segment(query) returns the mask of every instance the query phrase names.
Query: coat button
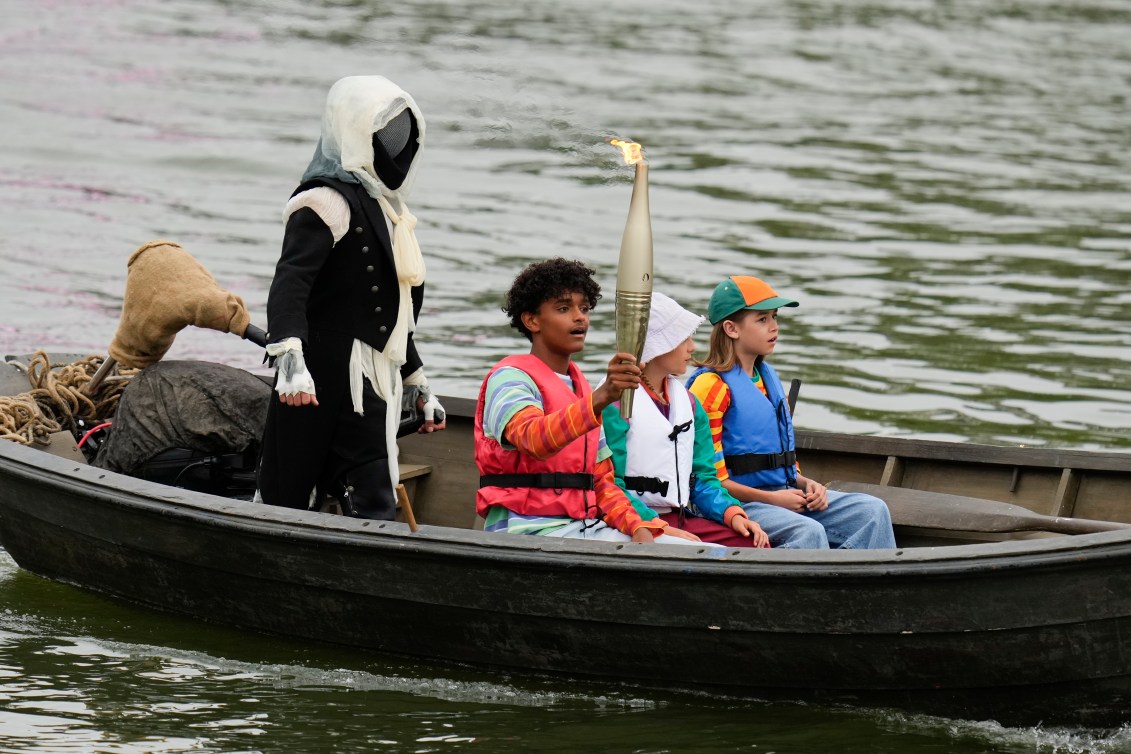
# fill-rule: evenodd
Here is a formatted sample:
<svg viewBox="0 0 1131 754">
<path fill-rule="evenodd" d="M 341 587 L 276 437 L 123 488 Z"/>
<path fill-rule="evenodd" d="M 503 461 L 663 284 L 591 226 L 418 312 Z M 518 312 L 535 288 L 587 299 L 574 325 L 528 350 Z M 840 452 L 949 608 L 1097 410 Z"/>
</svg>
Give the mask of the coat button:
<svg viewBox="0 0 1131 754">
<path fill-rule="evenodd" d="M 387 327 L 382 325 L 382 326 L 379 327 L 379 331 L 383 333 L 387 331 Z"/>
<path fill-rule="evenodd" d="M 372 273 L 374 270 L 374 266 L 370 265 L 366 267 L 366 272 Z"/>
<path fill-rule="evenodd" d="M 360 227 L 355 228 L 355 233 L 360 234 L 363 232 L 363 228 L 359 226 Z"/>
<path fill-rule="evenodd" d="M 382 307 L 376 307 L 375 309 L 375 313 L 379 313 L 378 314 L 382 312 Z"/>
<path fill-rule="evenodd" d="M 374 286 L 371 287 L 371 292 L 376 293 L 379 291 L 379 286 L 374 285 Z"/>
<path fill-rule="evenodd" d="M 368 253 L 369 249 L 369 247 L 365 246 L 366 247 L 362 247 L 361 251 L 364 255 L 364 253 Z"/>
</svg>

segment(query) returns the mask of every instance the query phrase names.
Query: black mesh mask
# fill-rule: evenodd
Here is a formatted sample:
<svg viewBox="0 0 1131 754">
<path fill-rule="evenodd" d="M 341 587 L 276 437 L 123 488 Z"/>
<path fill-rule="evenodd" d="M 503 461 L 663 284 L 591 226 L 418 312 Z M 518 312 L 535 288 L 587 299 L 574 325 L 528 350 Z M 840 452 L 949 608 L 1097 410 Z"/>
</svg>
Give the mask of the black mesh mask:
<svg viewBox="0 0 1131 754">
<path fill-rule="evenodd" d="M 376 175 L 386 187 L 392 190 L 398 189 L 403 183 L 419 147 L 419 131 L 416 120 L 410 110 L 406 109 L 394 118 L 380 130 L 373 134 L 372 139 L 374 154 L 373 166 Z"/>
</svg>

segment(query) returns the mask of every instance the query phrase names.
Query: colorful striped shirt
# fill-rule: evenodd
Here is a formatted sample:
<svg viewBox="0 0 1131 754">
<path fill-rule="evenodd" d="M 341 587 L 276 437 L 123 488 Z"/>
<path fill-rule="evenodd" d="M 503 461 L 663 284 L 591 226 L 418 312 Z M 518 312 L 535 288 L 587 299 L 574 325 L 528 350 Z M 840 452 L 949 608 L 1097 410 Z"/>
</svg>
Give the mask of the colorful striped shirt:
<svg viewBox="0 0 1131 754">
<path fill-rule="evenodd" d="M 648 521 L 636 511 L 614 479 L 611 457 L 600 418 L 594 411 L 592 398 L 576 401 L 560 411 L 545 415 L 541 395 L 531 376 L 517 367 L 502 367 L 494 372 L 488 380 L 484 396 L 483 429 L 484 435 L 497 441 L 503 446 L 538 459 L 548 458 L 592 430 L 600 429 L 595 472 L 595 497 L 599 516 L 609 525 L 629 535 L 641 526 L 658 531 L 666 526 L 653 514 Z M 485 519 L 485 530 L 515 533 L 548 534 L 570 522 L 560 517 L 524 516 L 495 505 Z M 572 382 L 568 376 L 558 374 L 560 378 L 573 390 Z"/>
</svg>

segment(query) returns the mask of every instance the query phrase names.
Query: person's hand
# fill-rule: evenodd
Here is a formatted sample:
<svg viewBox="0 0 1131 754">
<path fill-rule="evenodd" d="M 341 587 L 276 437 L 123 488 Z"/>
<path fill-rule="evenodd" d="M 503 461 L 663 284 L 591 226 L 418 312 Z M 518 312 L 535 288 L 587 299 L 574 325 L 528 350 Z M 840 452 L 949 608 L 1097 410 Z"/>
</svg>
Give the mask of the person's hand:
<svg viewBox="0 0 1131 754">
<path fill-rule="evenodd" d="M 622 352 L 614 355 L 609 362 L 605 382 L 593 393 L 594 410 L 599 414 L 608 406 L 620 399 L 624 390 L 630 389 L 635 390 L 640 384 L 641 368 L 637 366 L 635 357 L 630 354 Z"/>
<path fill-rule="evenodd" d="M 802 513 L 806 511 L 808 502 L 804 491 L 794 488 L 790 488 L 765 493 L 767 497 L 766 503 L 778 506 L 794 512 Z"/>
<path fill-rule="evenodd" d="M 300 339 L 290 338 L 278 343 L 268 344 L 267 353 L 275 358 L 275 364 L 277 371 L 276 388 L 280 402 L 290 406 L 318 405 L 313 378 L 306 366 Z"/>
<path fill-rule="evenodd" d="M 811 479 L 799 477 L 798 481 L 798 485 L 805 497 L 807 510 L 816 512 L 824 510 L 828 508 L 827 488 L 823 485 Z"/>
<path fill-rule="evenodd" d="M 751 537 L 754 547 L 761 548 L 769 547 L 769 537 L 759 524 L 742 515 L 735 515 L 731 520 L 730 527 L 737 533 L 745 537 Z"/>
<path fill-rule="evenodd" d="M 631 538 L 633 542 L 647 543 L 654 542 L 654 537 L 651 529 L 642 526 L 632 533 Z"/>
<path fill-rule="evenodd" d="M 417 400 L 417 408 L 425 418 L 424 424 L 418 429 L 418 433 L 429 433 L 446 429 L 446 412 L 432 392 L 425 386 Z"/>
<path fill-rule="evenodd" d="M 695 542 L 700 542 L 702 541 L 697 535 L 679 528 L 668 525 L 663 531 L 662 534 L 669 535 L 679 538 Z"/>
<path fill-rule="evenodd" d="M 446 429 L 446 418 L 442 421 L 437 423 L 434 419 L 426 419 L 424 424 L 416 431 L 419 433 L 429 433 Z"/>
<path fill-rule="evenodd" d="M 303 406 L 308 405 L 319 406 L 318 401 L 315 393 L 300 392 L 284 394 L 280 393 L 279 397 L 279 401 L 289 406 Z"/>
</svg>

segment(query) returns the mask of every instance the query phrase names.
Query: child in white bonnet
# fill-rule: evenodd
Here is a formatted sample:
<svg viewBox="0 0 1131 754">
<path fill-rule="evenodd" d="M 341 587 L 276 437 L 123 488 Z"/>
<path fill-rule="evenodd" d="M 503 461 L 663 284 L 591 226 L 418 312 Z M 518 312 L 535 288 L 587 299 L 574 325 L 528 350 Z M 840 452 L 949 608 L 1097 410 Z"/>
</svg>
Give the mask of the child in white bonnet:
<svg viewBox="0 0 1131 754">
<path fill-rule="evenodd" d="M 612 452 L 616 479 L 644 516 L 650 512 L 665 521 L 710 542 L 733 547 L 769 547 L 768 537 L 757 523 L 749 519 L 739 502 L 724 490 L 715 473 L 715 453 L 708 418 L 698 400 L 676 379 L 686 371 L 695 348 L 692 337 L 705 318 L 688 311 L 664 293 L 652 293 L 649 325 L 642 354 L 642 378 L 634 399 L 632 419 L 626 421 L 620 416 L 619 402 L 604 409 L 603 420 L 607 441 Z"/>
</svg>

